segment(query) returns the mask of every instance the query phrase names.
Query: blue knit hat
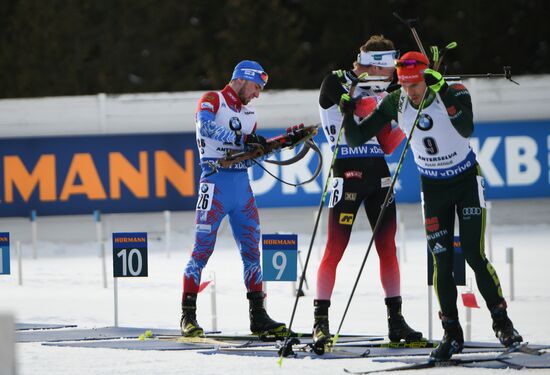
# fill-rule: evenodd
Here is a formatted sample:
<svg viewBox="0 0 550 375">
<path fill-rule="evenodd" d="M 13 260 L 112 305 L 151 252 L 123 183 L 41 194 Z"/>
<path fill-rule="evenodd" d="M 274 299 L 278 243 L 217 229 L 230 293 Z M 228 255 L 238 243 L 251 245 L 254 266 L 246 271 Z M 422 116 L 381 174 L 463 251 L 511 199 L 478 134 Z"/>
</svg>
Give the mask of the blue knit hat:
<svg viewBox="0 0 550 375">
<path fill-rule="evenodd" d="M 243 60 L 236 65 L 233 72 L 231 80 L 240 78 L 252 81 L 258 84 L 263 88 L 268 80 L 268 75 L 263 68 L 258 62 L 249 60 Z"/>
</svg>

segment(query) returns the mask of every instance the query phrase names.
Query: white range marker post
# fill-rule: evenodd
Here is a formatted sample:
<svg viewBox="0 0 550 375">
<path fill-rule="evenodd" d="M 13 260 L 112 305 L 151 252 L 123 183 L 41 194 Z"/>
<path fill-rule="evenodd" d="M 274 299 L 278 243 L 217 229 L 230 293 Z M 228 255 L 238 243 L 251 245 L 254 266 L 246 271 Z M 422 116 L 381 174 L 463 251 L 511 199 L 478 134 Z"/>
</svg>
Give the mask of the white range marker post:
<svg viewBox="0 0 550 375">
<path fill-rule="evenodd" d="M 211 298 L 211 306 L 212 326 L 212 331 L 217 331 L 217 311 L 216 280 L 215 273 L 211 271 L 211 280 L 212 280 L 210 284 Z"/>
<path fill-rule="evenodd" d="M 101 259 L 102 269 L 102 277 L 103 287 L 106 288 L 108 287 L 107 278 L 105 244 L 103 240 L 103 235 L 101 217 L 101 212 L 98 210 L 94 210 L 94 220 L 96 224 L 96 239 L 98 246 L 98 255 Z"/>
<path fill-rule="evenodd" d="M 112 233 L 113 243 L 113 274 L 114 280 L 113 284 L 114 288 L 114 326 L 118 328 L 118 277 L 148 277 L 148 265 L 147 236 L 147 232 L 125 232 L 123 233 Z"/>
<path fill-rule="evenodd" d="M 510 247 L 506 248 L 506 261 L 509 265 L 509 271 L 510 287 L 509 285 L 510 293 L 510 301 L 512 301 L 515 299 L 514 286 L 514 251 L 513 247 Z"/>
<path fill-rule="evenodd" d="M 433 339 L 433 314 L 432 316 L 433 308 L 433 299 L 432 286 L 428 284 L 428 339 L 431 340 Z"/>
<path fill-rule="evenodd" d="M 471 341 L 472 321 L 471 307 L 466 306 L 465 308 L 466 312 L 466 320 L 464 336 L 465 337 L 465 341 Z M 472 278 L 468 278 L 468 284 L 467 282 L 468 289 L 467 293 L 472 293 Z"/>
<path fill-rule="evenodd" d="M 101 252 L 102 234 L 101 213 L 99 210 L 94 210 L 93 215 L 96 228 L 96 239 L 98 246 L 98 256 L 100 257 L 102 256 Z"/>
<path fill-rule="evenodd" d="M 0 374 L 5 375 L 16 375 L 16 371 L 15 334 L 15 328 L 14 319 L 11 314 L 1 313 L 0 316 Z"/>
<path fill-rule="evenodd" d="M 23 280 L 22 261 L 22 256 L 21 243 L 20 241 L 16 241 L 16 248 L 18 267 L 18 285 L 22 286 L 23 284 Z"/>
<path fill-rule="evenodd" d="M 406 244 L 405 225 L 405 224 L 402 212 L 398 217 L 399 239 L 400 237 L 400 248 L 404 262 L 407 262 Z M 399 209 L 397 212 L 400 213 Z"/>
<path fill-rule="evenodd" d="M 170 257 L 171 239 L 171 212 L 167 210 L 164 211 L 165 231 L 165 250 L 168 258 Z"/>
<path fill-rule="evenodd" d="M 36 210 L 31 210 L 30 216 L 31 224 L 32 249 L 32 255 L 33 259 L 37 259 L 37 214 Z"/>
</svg>

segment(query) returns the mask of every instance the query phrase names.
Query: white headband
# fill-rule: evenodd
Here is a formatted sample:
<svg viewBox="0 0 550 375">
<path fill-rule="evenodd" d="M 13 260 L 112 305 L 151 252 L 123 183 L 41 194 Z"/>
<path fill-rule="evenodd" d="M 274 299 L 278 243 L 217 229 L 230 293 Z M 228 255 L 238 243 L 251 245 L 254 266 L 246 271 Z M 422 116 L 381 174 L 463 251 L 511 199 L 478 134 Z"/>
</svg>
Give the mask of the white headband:
<svg viewBox="0 0 550 375">
<path fill-rule="evenodd" d="M 398 54 L 396 50 L 390 50 L 386 51 L 373 51 L 365 52 L 361 51 L 357 57 L 357 63 L 364 65 L 372 65 L 382 67 L 394 67 L 394 61 L 398 58 Z"/>
</svg>

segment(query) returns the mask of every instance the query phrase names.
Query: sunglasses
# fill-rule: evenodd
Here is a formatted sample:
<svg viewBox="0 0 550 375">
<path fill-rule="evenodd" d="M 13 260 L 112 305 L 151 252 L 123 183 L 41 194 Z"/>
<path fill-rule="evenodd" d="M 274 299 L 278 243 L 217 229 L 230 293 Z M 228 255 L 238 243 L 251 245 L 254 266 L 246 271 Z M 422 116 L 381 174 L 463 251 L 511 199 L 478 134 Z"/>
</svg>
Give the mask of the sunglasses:
<svg viewBox="0 0 550 375">
<path fill-rule="evenodd" d="M 418 65 L 422 65 L 426 66 L 427 64 L 424 62 L 412 59 L 406 59 L 404 60 L 396 60 L 395 62 L 395 66 L 399 68 L 413 68 L 417 66 Z"/>
<path fill-rule="evenodd" d="M 261 72 L 260 74 L 260 78 L 264 84 L 266 84 L 268 80 L 268 74 L 265 72 Z"/>
</svg>

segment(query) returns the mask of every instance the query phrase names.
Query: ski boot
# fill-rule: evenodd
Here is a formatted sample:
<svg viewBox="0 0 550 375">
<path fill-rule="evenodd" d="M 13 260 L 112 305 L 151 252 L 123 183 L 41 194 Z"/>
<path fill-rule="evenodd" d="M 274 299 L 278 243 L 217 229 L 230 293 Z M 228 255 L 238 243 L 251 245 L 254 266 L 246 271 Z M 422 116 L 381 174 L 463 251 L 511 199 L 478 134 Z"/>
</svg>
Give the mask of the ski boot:
<svg viewBox="0 0 550 375">
<path fill-rule="evenodd" d="M 182 305 L 182 314 L 180 322 L 181 334 L 185 337 L 204 337 L 204 332 L 203 328 L 199 325 L 196 319 L 196 304 L 197 294 L 193 293 L 186 293 L 183 298 Z"/>
<path fill-rule="evenodd" d="M 394 297 L 386 298 L 385 303 L 387 307 L 388 323 L 388 337 L 391 342 L 399 342 L 404 339 L 407 343 L 421 341 L 423 337 L 422 333 L 411 328 L 406 322 L 401 312 L 402 300 L 401 296 L 396 296 Z"/>
<path fill-rule="evenodd" d="M 463 332 L 460 324 L 458 318 L 452 319 L 442 316 L 440 312 L 440 317 L 442 321 L 442 325 L 444 330 L 444 335 L 438 346 L 430 353 L 430 361 L 445 361 L 450 359 L 453 354 L 459 353 L 463 350 L 464 344 Z"/>
<path fill-rule="evenodd" d="M 312 349 L 316 354 L 321 355 L 325 353 L 326 348 L 330 345 L 331 341 L 331 337 L 329 328 L 328 309 L 330 306 L 330 300 L 314 300 L 314 323 L 312 337 L 313 340 Z"/>
<path fill-rule="evenodd" d="M 506 308 L 506 302 L 504 302 L 491 309 L 491 316 L 493 320 L 492 327 L 494 331 L 496 336 L 502 344 L 506 347 L 510 347 L 518 344 L 524 341 L 522 337 L 514 327 L 512 321 L 508 318 Z"/>
<path fill-rule="evenodd" d="M 289 331 L 284 323 L 277 322 L 270 318 L 264 307 L 264 301 L 265 295 L 262 290 L 258 292 L 251 292 L 247 293 L 247 298 L 249 302 L 250 329 L 253 335 L 258 335 L 260 339 L 264 340 L 285 338 L 285 337 L 289 336 Z"/>
</svg>

